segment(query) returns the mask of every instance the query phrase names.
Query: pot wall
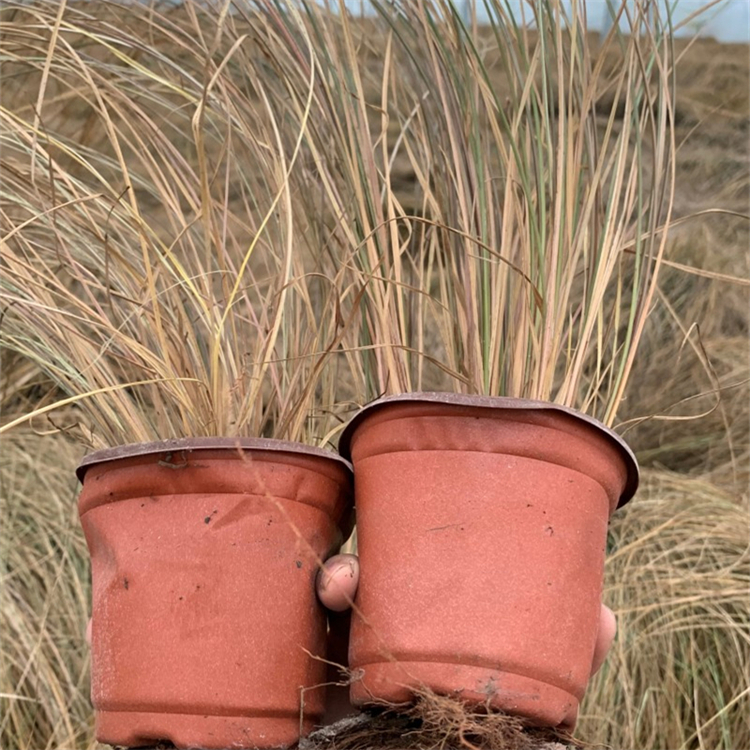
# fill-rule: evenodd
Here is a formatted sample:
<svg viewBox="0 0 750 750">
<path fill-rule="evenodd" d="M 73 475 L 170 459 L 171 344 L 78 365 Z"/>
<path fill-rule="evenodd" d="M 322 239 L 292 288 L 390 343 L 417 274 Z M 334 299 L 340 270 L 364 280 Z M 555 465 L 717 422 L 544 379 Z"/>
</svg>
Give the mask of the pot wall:
<svg viewBox="0 0 750 750">
<path fill-rule="evenodd" d="M 598 627 L 608 517 L 619 501 L 628 479 L 626 463 L 609 437 L 585 421 L 565 413 L 433 403 L 385 403 L 362 416 L 348 443 L 354 463 L 361 576 L 350 642 L 350 666 L 360 678 L 350 689 L 354 703 L 409 701 L 411 688 L 423 686 L 527 717 L 533 723 L 572 729 L 589 676 Z"/>
<path fill-rule="evenodd" d="M 86 469 L 79 509 L 93 564 L 92 696 L 97 716 L 97 739 L 112 744 L 138 746 L 166 738 L 180 747 L 277 747 L 295 742 L 300 734 L 300 688 L 325 683 L 325 665 L 304 652 L 325 657 L 325 615 L 315 597 L 314 579 L 320 563 L 341 540 L 339 523 L 351 500 L 350 473 L 344 463 L 327 457 L 290 453 L 206 449 L 141 455 L 92 465 Z M 324 689 L 318 688 L 305 693 L 305 730 L 322 716 Z"/>
</svg>

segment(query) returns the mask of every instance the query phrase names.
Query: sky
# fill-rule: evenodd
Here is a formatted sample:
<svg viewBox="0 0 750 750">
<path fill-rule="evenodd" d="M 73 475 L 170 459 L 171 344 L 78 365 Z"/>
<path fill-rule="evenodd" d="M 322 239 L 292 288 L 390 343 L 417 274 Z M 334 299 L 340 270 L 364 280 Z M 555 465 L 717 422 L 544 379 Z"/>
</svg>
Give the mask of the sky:
<svg viewBox="0 0 750 750">
<path fill-rule="evenodd" d="M 683 34 L 691 35 L 697 32 L 727 42 L 750 42 L 750 0 L 725 0 L 682 29 Z M 705 5 L 707 0 L 660 0 L 664 4 L 668 3 L 673 9 L 673 18 L 676 25 Z M 606 0 L 585 0 L 589 23 L 599 28 L 605 25 L 609 16 Z M 368 0 L 345 0 L 350 10 L 359 11 L 361 7 L 367 8 Z M 508 0 L 512 8 L 519 8 L 524 0 Z M 482 0 L 476 0 L 480 21 Z M 465 0 L 455 0 L 457 6 L 462 7 Z M 562 0 L 569 7 L 571 0 Z"/>
<path fill-rule="evenodd" d="M 692 35 L 698 33 L 716 38 L 721 41 L 750 43 L 750 0 L 721 0 L 718 4 L 691 23 L 685 25 L 677 35 Z M 673 18 L 676 25 L 712 0 L 657 0 L 664 6 L 668 4 L 673 10 Z M 607 0 L 582 0 L 586 5 L 588 21 L 595 29 L 605 30 L 609 13 L 607 9 Z M 346 6 L 353 12 L 368 12 L 369 0 L 343 0 Z M 476 2 L 480 22 L 482 18 L 480 10 L 483 6 L 483 0 L 453 0 L 459 8 L 471 2 Z M 503 0 L 515 11 L 531 0 Z M 333 7 L 341 0 L 319 0 Z M 124 2 L 143 2 L 147 0 L 120 0 Z M 563 4 L 569 8 L 571 0 L 562 0 Z M 609 0 L 617 4 L 620 0 Z M 177 4 L 181 0 L 171 0 Z M 244 0 L 234 0 L 240 4 Z M 401 2 L 409 2 L 413 0 L 401 0 Z M 218 0 L 207 0 L 214 3 Z M 88 0 L 93 3 L 98 0 Z"/>
</svg>

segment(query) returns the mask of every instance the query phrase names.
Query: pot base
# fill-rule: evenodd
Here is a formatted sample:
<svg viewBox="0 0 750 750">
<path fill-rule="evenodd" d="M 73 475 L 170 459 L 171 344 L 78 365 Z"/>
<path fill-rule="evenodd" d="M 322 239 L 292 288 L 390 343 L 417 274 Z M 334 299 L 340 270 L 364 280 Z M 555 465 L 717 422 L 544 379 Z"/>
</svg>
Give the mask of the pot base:
<svg viewBox="0 0 750 750">
<path fill-rule="evenodd" d="M 350 691 L 352 704 L 359 706 L 387 702 L 397 704 L 412 701 L 416 691 L 428 684 L 435 693 L 456 698 L 470 705 L 485 706 L 511 714 L 521 715 L 532 725 L 559 727 L 563 730 L 572 730 L 576 722 L 579 700 L 573 694 L 547 683 L 517 674 L 488 668 L 449 663 L 396 661 L 365 664 L 357 669 Z"/>
<path fill-rule="evenodd" d="M 98 710 L 96 714 L 96 735 L 99 741 L 112 745 L 131 747 L 153 746 L 160 741 L 170 741 L 178 748 L 199 748 L 203 750 L 223 750 L 227 748 L 288 747 L 296 742 L 300 735 L 299 716 L 280 717 L 276 716 L 262 717 L 224 716 L 193 714 L 159 713 Z M 304 734 L 311 732 L 315 722 L 306 719 L 303 726 Z"/>
</svg>

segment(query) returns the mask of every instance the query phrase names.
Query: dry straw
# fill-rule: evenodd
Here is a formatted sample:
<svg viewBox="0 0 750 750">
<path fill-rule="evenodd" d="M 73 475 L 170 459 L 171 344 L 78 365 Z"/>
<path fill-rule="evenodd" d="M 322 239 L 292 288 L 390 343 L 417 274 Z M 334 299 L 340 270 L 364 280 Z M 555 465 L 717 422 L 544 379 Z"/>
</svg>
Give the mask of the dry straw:
<svg viewBox="0 0 750 750">
<path fill-rule="evenodd" d="M 618 748 L 729 750 L 746 746 L 750 737 L 750 625 L 750 601 L 747 594 L 750 583 L 750 541 L 748 537 L 748 497 L 739 498 L 706 480 L 686 478 L 671 472 L 646 472 L 639 498 L 614 518 L 610 531 L 604 598 L 618 618 L 618 637 L 603 667 L 590 686 L 578 732 L 585 740 Z"/>
<path fill-rule="evenodd" d="M 28 92 L 16 90 L 12 108 L 2 107 L 4 204 L 2 216 L 2 347 L 35 364 L 57 388 L 50 402 L 5 424 L 7 430 L 20 421 L 72 406 L 52 423 L 69 430 L 74 424 L 91 444 L 100 445 L 198 435 L 259 435 L 316 441 L 325 433 L 336 377 L 326 366 L 327 353 L 336 348 L 341 326 L 334 290 L 337 270 L 321 267 L 308 247 L 308 223 L 290 186 L 290 176 L 299 158 L 308 112 L 292 127 L 284 121 L 283 102 L 290 87 L 304 100 L 316 74 L 280 79 L 264 38 L 264 19 L 256 17 L 253 29 L 239 30 L 242 19 L 228 12 L 228 3 L 212 14 L 189 2 L 182 12 L 101 2 L 94 18 L 87 7 L 45 2 L 7 12 L 2 56 L 10 89 L 17 78 Z"/>
<path fill-rule="evenodd" d="M 700 387 L 719 387 L 727 409 L 741 481 L 747 472 L 747 387 L 725 390 L 747 378 L 747 294 L 722 286 L 744 263 L 745 230 L 718 219 L 723 235 L 697 233 L 684 234 L 678 260 L 665 258 L 663 245 L 673 186 L 673 58 L 666 20 L 634 0 L 621 7 L 625 26 L 642 24 L 638 38 L 614 32 L 598 46 L 582 33 L 581 2 L 566 20 L 553 2 L 535 2 L 541 38 L 499 0 L 487 0 L 496 22 L 486 29 L 464 24 L 441 2 L 381 4 L 379 20 L 356 22 L 311 3 L 285 17 L 282 3 L 262 0 L 240 14 L 222 2 L 209 14 L 190 1 L 179 8 L 103 2 L 74 5 L 50 1 L 2 8 L 2 310 L 4 421 L 47 409 L 32 421 L 37 430 L 74 427 L 95 445 L 186 434 L 268 434 L 325 443 L 338 429 L 337 410 L 384 392 L 426 387 L 554 398 L 611 421 L 628 380 L 639 335 L 653 356 L 630 381 L 628 418 L 690 397 L 695 383 L 677 356 L 710 342 L 717 373 L 707 368 Z M 621 629 L 608 661 L 591 687 L 578 733 L 617 748 L 733 750 L 750 743 L 747 501 L 726 494 L 725 427 L 716 408 L 709 422 L 691 422 L 687 448 L 668 442 L 656 426 L 647 444 L 657 460 L 714 472 L 716 483 L 649 471 L 640 499 L 613 524 L 605 600 L 616 612 Z M 93 747 L 84 638 L 88 596 L 85 545 L 75 518 L 71 468 L 81 453 L 59 438 L 38 439 L 16 429 L 3 438 L 0 543 L 0 746 L 10 748 Z M 726 181 L 722 131 L 714 131 L 710 156 L 694 153 L 701 174 L 711 166 L 741 212 L 747 191 L 746 169 Z M 682 191 L 694 182 L 696 195 L 679 215 L 704 208 L 704 179 L 692 179 L 683 157 Z M 720 251 L 723 273 L 681 276 L 694 265 L 715 266 Z M 741 87 L 737 119 L 745 118 L 747 86 Z M 712 69 L 699 54 L 700 73 L 713 80 Z M 702 339 L 690 320 L 702 320 Z"/>
<path fill-rule="evenodd" d="M 87 549 L 75 510 L 76 480 L 67 468 L 80 458 L 81 448 L 57 436 L 46 443 L 27 431 L 16 431 L 12 439 L 4 439 L 0 478 L 0 632 L 0 746 L 8 750 L 50 750 L 94 747 L 89 675 L 89 654 L 85 639 L 90 596 Z"/>
<path fill-rule="evenodd" d="M 487 30 L 465 23 L 453 4 L 434 0 L 377 4 L 384 53 L 375 69 L 368 65 L 367 49 L 376 34 L 309 4 L 304 20 L 290 14 L 278 19 L 312 38 L 319 67 L 311 110 L 328 116 L 310 119 L 311 180 L 321 185 L 335 241 L 354 250 L 353 289 L 364 289 L 360 332 L 350 360 L 365 396 L 419 389 L 432 379 L 450 390 L 550 400 L 577 408 L 612 424 L 621 401 L 647 316 L 653 306 L 666 244 L 674 187 L 674 71 L 669 19 L 659 14 L 659 4 L 641 0 L 618 4 L 617 13 L 627 34 L 616 23 L 593 59 L 583 3 L 534 2 L 519 17 L 502 0 L 484 2 L 491 21 Z M 394 190 L 393 164 L 406 155 L 420 189 L 410 212 Z M 613 49 L 621 56 L 621 65 L 606 70 L 603 62 Z M 489 68 L 501 68 L 506 83 L 501 90 Z M 297 58 L 305 58 L 306 45 L 299 45 Z"/>
</svg>

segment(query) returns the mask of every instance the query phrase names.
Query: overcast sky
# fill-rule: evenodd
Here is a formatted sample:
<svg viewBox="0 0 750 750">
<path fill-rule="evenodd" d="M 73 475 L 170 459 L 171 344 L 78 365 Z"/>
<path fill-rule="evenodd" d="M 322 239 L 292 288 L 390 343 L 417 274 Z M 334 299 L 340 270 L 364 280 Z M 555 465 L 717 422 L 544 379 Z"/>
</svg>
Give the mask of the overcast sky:
<svg viewBox="0 0 750 750">
<path fill-rule="evenodd" d="M 686 27 L 682 33 L 692 34 L 698 32 L 729 42 L 750 42 L 750 0 L 724 0 L 719 5 L 704 14 Z M 673 17 L 676 24 L 687 17 L 706 4 L 706 0 L 661 0 L 665 5 L 668 1 L 673 10 Z M 601 28 L 606 22 L 608 13 L 606 0 L 585 0 L 589 22 L 595 28 Z M 348 8 L 357 11 L 368 6 L 367 0 L 346 0 Z M 512 7 L 519 8 L 524 0 L 508 0 Z M 482 0 L 475 0 L 480 18 L 479 10 L 484 6 Z M 465 0 L 454 0 L 457 7 L 463 7 Z M 571 0 L 562 0 L 569 7 Z"/>
<path fill-rule="evenodd" d="M 690 35 L 698 33 L 714 37 L 722 41 L 750 43 L 750 0 L 721 0 L 720 3 L 683 28 L 679 33 Z M 673 18 L 676 25 L 712 0 L 658 0 L 665 6 L 668 2 L 673 11 Z M 586 6 L 589 22 L 593 29 L 600 30 L 606 26 L 608 15 L 607 0 L 583 0 Z M 368 0 L 342 0 L 351 11 L 358 12 L 363 9 L 366 13 L 372 10 Z M 476 2 L 480 21 L 485 0 L 452 0 L 458 8 L 465 7 L 467 2 Z M 515 10 L 519 10 L 522 4 L 528 6 L 529 0 L 501 0 Z M 339 0 L 318 0 L 333 7 L 337 7 Z M 119 0 L 123 2 L 147 2 L 150 0 Z M 562 0 L 569 9 L 571 0 Z M 205 0 L 216 5 L 219 0 Z M 234 0 L 237 4 L 242 4 L 244 0 Z M 618 4 L 620 0 L 611 0 L 614 4 Z M 177 5 L 181 0 L 172 0 Z M 401 0 L 401 2 L 409 2 L 414 0 Z M 93 3 L 98 0 L 88 0 Z"/>
</svg>

